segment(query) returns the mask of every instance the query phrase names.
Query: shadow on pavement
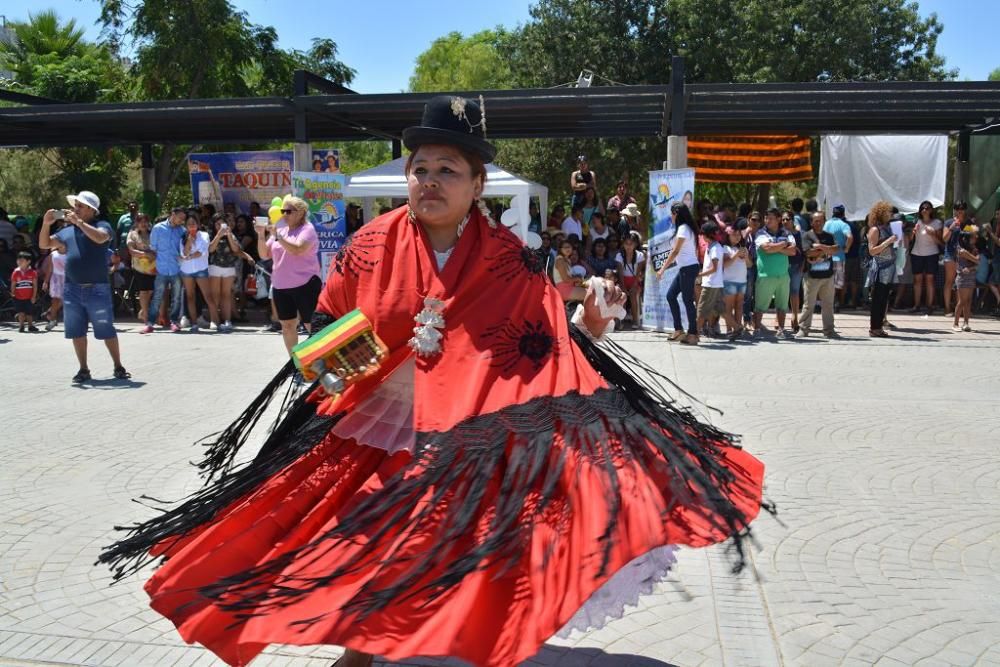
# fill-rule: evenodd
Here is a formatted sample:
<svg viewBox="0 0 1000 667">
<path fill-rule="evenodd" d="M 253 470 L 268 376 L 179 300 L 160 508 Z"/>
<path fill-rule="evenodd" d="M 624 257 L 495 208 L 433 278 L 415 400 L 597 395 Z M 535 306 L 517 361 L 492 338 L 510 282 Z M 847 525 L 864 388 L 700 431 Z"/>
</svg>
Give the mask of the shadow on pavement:
<svg viewBox="0 0 1000 667">
<path fill-rule="evenodd" d="M 123 380 L 112 378 L 104 379 L 92 379 L 82 383 L 74 383 L 70 386 L 77 389 L 99 389 L 104 390 L 127 389 L 136 389 L 144 386 L 148 383 L 129 379 Z"/>
<path fill-rule="evenodd" d="M 520 667 L 666 667 L 679 667 L 674 664 L 651 658 L 629 654 L 617 653 L 608 653 L 601 649 L 590 647 L 564 647 L 544 645 L 539 653 L 532 658 L 520 663 Z M 416 658 L 411 661 L 399 662 L 375 661 L 375 667 L 468 667 L 468 663 L 453 659 L 422 659 Z"/>
</svg>

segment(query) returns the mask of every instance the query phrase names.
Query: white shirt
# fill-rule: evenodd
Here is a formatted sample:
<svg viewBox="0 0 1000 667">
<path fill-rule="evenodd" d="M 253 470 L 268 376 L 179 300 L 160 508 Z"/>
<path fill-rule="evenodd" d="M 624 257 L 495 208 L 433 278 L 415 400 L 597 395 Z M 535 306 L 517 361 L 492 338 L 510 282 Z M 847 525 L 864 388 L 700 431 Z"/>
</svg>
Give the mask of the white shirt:
<svg viewBox="0 0 1000 667">
<path fill-rule="evenodd" d="M 697 254 L 697 240 L 693 231 L 688 225 L 684 224 L 679 226 L 677 230 L 676 239 L 685 239 L 675 260 L 678 267 L 684 267 L 692 265 L 697 265 L 699 262 Z"/>
<path fill-rule="evenodd" d="M 747 266 L 744 260 L 740 258 L 736 258 L 729 264 L 724 267 L 723 278 L 725 282 L 742 283 L 747 283 Z M 728 257 L 735 257 L 738 252 L 738 248 L 727 246 L 724 251 Z"/>
<path fill-rule="evenodd" d="M 921 220 L 916 223 L 914 230 L 914 238 L 915 238 L 912 255 L 924 257 L 939 254 L 940 248 L 932 232 L 941 232 L 943 228 L 943 224 L 940 220 L 935 218 L 930 221 L 930 223 L 925 223 Z"/>
<path fill-rule="evenodd" d="M 715 270 L 711 273 L 702 277 L 702 287 L 717 288 L 722 288 L 724 285 L 724 276 L 723 278 L 725 253 L 721 244 L 717 242 L 713 242 L 706 251 L 702 268 L 702 272 L 710 270 L 714 260 L 716 263 Z"/>
<path fill-rule="evenodd" d="M 180 270 L 182 273 L 191 274 L 201 271 L 207 271 L 209 263 L 209 238 L 207 232 L 199 231 L 196 235 L 194 241 L 191 246 L 190 254 L 201 253 L 198 258 L 180 261 Z M 185 255 L 185 243 L 189 235 L 185 234 L 180 243 L 179 255 Z"/>
<path fill-rule="evenodd" d="M 591 242 L 597 239 L 607 239 L 611 231 L 609 227 L 605 226 L 604 232 L 598 232 L 591 226 L 590 232 L 590 236 Z"/>
<path fill-rule="evenodd" d="M 566 237 L 570 235 L 575 234 L 579 240 L 583 240 L 582 224 L 571 217 L 567 217 L 563 222 L 561 228 Z"/>
<path fill-rule="evenodd" d="M 620 252 L 615 256 L 615 261 L 622 265 L 623 269 L 623 276 L 628 276 L 635 277 L 638 270 L 638 266 L 643 263 L 645 258 L 643 252 L 636 250 L 634 254 L 634 262 L 630 264 L 625 263 L 624 253 Z"/>
</svg>

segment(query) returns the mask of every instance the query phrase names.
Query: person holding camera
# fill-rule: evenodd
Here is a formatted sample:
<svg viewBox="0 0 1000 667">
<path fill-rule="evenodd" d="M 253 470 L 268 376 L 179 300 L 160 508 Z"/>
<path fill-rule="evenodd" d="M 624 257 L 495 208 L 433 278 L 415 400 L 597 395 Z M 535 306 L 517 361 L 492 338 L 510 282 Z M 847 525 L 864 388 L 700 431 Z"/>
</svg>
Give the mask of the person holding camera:
<svg viewBox="0 0 1000 667">
<path fill-rule="evenodd" d="M 45 213 L 39 235 L 39 247 L 48 250 L 63 245 L 66 249 L 66 264 L 63 303 L 65 338 L 72 340 L 80 371 L 73 377 L 73 382 L 82 383 L 91 379 L 87 356 L 87 327 L 92 325 L 95 339 L 104 341 L 114 365 L 113 375 L 117 379 L 128 379 L 130 375 L 121 363 L 119 345 L 113 319 L 114 311 L 108 269 L 107 251 L 113 239 L 113 232 L 108 222 L 98 219 L 100 203 L 98 196 L 91 191 L 82 191 L 77 195 L 66 196 L 72 210 L 59 211 L 51 209 Z M 49 234 L 56 219 L 63 219 L 69 224 L 54 235 Z"/>
<path fill-rule="evenodd" d="M 231 321 L 233 305 L 233 286 L 237 273 L 236 265 L 241 257 L 250 266 L 254 266 L 255 262 L 251 256 L 243 250 L 225 216 L 217 213 L 212 219 L 215 234 L 209 245 L 209 292 L 218 308 L 218 312 L 210 312 L 210 319 L 217 324 L 217 332 L 230 333 L 234 329 Z"/>
</svg>

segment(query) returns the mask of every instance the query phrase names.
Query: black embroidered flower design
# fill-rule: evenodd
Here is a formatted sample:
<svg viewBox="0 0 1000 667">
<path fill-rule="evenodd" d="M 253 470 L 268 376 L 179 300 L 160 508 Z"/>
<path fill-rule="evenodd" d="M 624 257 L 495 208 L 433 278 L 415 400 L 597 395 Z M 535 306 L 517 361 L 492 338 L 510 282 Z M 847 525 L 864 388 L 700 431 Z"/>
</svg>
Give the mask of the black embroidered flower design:
<svg viewBox="0 0 1000 667">
<path fill-rule="evenodd" d="M 488 270 L 502 280 L 509 280 L 522 271 L 527 273 L 530 278 L 545 279 L 545 267 L 537 253 L 526 246 L 512 232 L 498 229 L 490 234 L 493 239 L 499 241 L 500 249 L 492 255 L 484 257 L 490 264 Z"/>
<path fill-rule="evenodd" d="M 492 327 L 483 333 L 483 337 L 489 339 L 492 367 L 499 368 L 505 373 L 511 371 L 522 358 L 527 358 L 536 371 L 541 368 L 545 361 L 554 351 L 557 345 L 557 339 L 551 335 L 545 324 L 541 321 L 516 324 L 507 319 L 503 324 Z"/>
<path fill-rule="evenodd" d="M 528 358 L 535 364 L 536 368 L 541 366 L 542 362 L 551 352 L 553 347 L 554 341 L 553 337 L 543 330 L 541 321 L 533 325 L 528 322 L 525 326 L 526 330 L 521 336 L 519 340 L 518 347 L 520 354 Z"/>
<path fill-rule="evenodd" d="M 362 229 L 356 232 L 346 240 L 345 244 L 338 250 L 334 263 L 334 270 L 341 275 L 350 274 L 357 278 L 362 273 L 370 273 L 379 262 L 377 258 L 381 253 L 381 248 L 384 246 L 386 231 L 367 231 Z"/>
</svg>

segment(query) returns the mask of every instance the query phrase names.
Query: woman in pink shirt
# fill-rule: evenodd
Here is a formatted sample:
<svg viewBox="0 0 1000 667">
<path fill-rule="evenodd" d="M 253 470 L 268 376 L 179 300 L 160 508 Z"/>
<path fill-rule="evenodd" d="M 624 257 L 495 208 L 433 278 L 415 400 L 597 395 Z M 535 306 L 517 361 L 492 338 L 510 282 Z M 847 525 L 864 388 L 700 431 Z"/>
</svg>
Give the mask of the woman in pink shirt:
<svg viewBox="0 0 1000 667">
<path fill-rule="evenodd" d="M 322 287 L 318 254 L 318 239 L 315 229 L 308 219 L 308 205 L 303 199 L 289 195 L 284 198 L 281 210 L 283 217 L 276 226 L 267 228 L 267 235 L 258 235 L 258 251 L 261 259 L 273 258 L 272 280 L 274 305 L 281 325 L 283 341 L 289 352 L 298 342 L 297 326 L 300 319 L 308 332 Z"/>
</svg>

